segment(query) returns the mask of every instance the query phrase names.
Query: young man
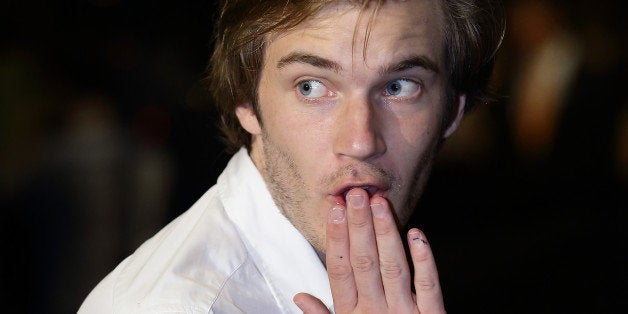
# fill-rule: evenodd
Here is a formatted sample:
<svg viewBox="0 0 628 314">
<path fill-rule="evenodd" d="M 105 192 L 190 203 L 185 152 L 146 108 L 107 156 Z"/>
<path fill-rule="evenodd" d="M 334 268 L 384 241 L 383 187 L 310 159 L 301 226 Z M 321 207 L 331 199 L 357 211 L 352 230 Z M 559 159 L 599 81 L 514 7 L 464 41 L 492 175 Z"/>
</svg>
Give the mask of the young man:
<svg viewBox="0 0 628 314">
<path fill-rule="evenodd" d="M 441 141 L 453 133 L 466 110 L 484 100 L 486 87 L 504 29 L 488 1 L 419 0 L 397 1 L 281 1 L 225 1 L 216 27 L 217 39 L 210 66 L 210 86 L 222 114 L 221 120 L 225 136 L 233 148 L 239 148 L 216 183 L 192 208 L 167 226 L 126 259 L 91 292 L 78 312 L 288 313 L 302 311 L 307 312 L 444 313 L 444 307 L 435 264 L 426 237 L 419 229 L 410 229 L 407 238 L 413 271 L 411 272 L 398 229 L 405 226 L 419 198 Z"/>
</svg>

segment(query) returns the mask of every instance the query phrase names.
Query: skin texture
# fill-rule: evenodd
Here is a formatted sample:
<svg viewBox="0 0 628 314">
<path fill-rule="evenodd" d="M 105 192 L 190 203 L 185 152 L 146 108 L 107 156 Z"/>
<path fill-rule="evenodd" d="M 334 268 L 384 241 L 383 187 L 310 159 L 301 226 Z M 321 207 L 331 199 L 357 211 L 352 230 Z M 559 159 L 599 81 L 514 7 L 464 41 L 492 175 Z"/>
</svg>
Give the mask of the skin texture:
<svg viewBox="0 0 628 314">
<path fill-rule="evenodd" d="M 444 305 L 435 262 L 425 235 L 416 228 L 409 230 L 407 237 L 408 245 L 415 272 L 412 280 L 400 236 L 395 225 L 394 218 L 386 200 L 378 195 L 369 200 L 368 195 L 362 190 L 357 188 L 351 190 L 348 197 L 353 199 L 362 197 L 365 202 L 348 202 L 346 207 L 339 205 L 332 209 L 328 218 L 326 263 L 334 302 L 335 313 L 445 313 Z M 313 296 L 302 293 L 294 297 L 295 303 L 306 313 L 330 313 L 324 304 Z M 416 288 L 416 295 L 410 290 L 411 283 Z"/>
<path fill-rule="evenodd" d="M 336 313 L 359 311 L 383 313 L 397 306 L 402 311 L 429 313 L 443 309 L 435 265 L 424 235 L 414 228 L 410 246 L 415 269 L 415 288 L 428 287 L 426 294 L 412 295 L 411 278 L 397 226 L 407 222 L 430 172 L 432 160 L 442 139 L 453 132 L 462 116 L 464 96 L 459 97 L 458 114 L 451 125 L 442 125 L 445 103 L 446 78 L 442 52 L 443 39 L 441 14 L 437 2 L 419 0 L 384 4 L 371 22 L 372 7 L 361 14 L 358 7 L 336 2 L 293 29 L 269 36 L 259 86 L 259 117 L 250 103 L 243 103 L 235 109 L 241 124 L 252 136 L 251 158 L 263 176 L 275 201 L 282 212 L 311 243 L 328 268 Z M 304 311 L 325 312 L 325 307 L 311 295 L 296 295 L 295 300 Z M 365 43 L 369 22 L 371 28 Z"/>
</svg>

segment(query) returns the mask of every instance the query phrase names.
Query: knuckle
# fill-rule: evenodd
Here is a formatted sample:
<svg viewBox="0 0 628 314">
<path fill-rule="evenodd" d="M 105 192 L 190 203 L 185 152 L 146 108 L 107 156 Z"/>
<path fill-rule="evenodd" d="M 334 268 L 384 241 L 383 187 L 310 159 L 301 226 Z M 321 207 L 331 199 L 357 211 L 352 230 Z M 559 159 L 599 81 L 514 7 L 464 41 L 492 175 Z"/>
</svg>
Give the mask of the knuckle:
<svg viewBox="0 0 628 314">
<path fill-rule="evenodd" d="M 382 277 L 389 279 L 397 279 L 401 277 L 403 273 L 403 267 L 399 264 L 393 261 L 380 261 L 380 269 Z"/>
<path fill-rule="evenodd" d="M 435 281 L 428 278 L 417 278 L 419 279 L 415 279 L 415 286 L 416 290 L 426 292 L 433 291 L 437 289 L 439 285 Z"/>
<path fill-rule="evenodd" d="M 370 272 L 374 270 L 376 264 L 374 259 L 370 256 L 357 256 L 352 258 L 352 266 L 354 270 L 354 271 L 363 273 L 368 272 Z"/>
<path fill-rule="evenodd" d="M 326 236 L 328 241 L 330 242 L 337 243 L 342 243 L 346 241 L 347 241 L 347 235 L 341 232 L 327 232 Z"/>
<path fill-rule="evenodd" d="M 366 219 L 353 219 L 349 221 L 350 226 L 356 228 L 360 229 L 365 228 L 370 225 L 369 221 Z"/>
<path fill-rule="evenodd" d="M 347 280 L 351 277 L 352 273 L 352 270 L 350 266 L 346 264 L 342 263 L 337 263 L 329 265 L 328 264 L 327 269 L 328 275 L 331 280 L 338 281 L 343 281 Z"/>
<path fill-rule="evenodd" d="M 393 234 L 398 232 L 396 226 L 387 224 L 381 224 L 376 226 L 375 231 L 376 235 L 383 236 L 385 236 Z"/>
</svg>

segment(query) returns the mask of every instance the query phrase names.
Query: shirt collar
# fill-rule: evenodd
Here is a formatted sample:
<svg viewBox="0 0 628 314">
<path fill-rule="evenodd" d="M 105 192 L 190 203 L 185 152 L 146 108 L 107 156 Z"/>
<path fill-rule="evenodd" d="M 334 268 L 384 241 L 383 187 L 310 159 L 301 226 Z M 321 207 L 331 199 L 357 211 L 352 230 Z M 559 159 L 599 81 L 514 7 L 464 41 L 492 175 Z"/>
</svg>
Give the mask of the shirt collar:
<svg viewBox="0 0 628 314">
<path fill-rule="evenodd" d="M 218 180 L 218 184 L 221 188 L 220 193 L 228 215 L 238 227 L 241 234 L 255 263 L 273 291 L 280 306 L 288 312 L 301 312 L 292 300 L 293 296 L 300 292 L 306 292 L 318 298 L 326 304 L 328 308 L 332 309 L 332 298 L 326 270 L 312 246 L 280 211 L 274 202 L 260 173 L 250 158 L 245 148 L 241 148 L 233 157 L 223 173 Z"/>
</svg>

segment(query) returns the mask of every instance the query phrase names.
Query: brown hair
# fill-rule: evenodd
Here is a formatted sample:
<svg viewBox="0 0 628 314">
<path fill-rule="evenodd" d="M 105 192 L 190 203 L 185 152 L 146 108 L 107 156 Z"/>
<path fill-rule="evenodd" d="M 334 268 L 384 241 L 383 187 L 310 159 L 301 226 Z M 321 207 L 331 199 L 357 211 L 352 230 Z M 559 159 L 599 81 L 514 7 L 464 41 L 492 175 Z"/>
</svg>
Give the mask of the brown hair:
<svg viewBox="0 0 628 314">
<path fill-rule="evenodd" d="M 214 29 L 215 35 L 214 50 L 208 66 L 208 76 L 209 88 L 220 117 L 219 125 L 229 152 L 234 152 L 242 146 L 250 147 L 251 137 L 240 125 L 235 113 L 235 107 L 240 103 L 251 102 L 258 113 L 257 95 L 258 83 L 263 61 L 266 34 L 290 29 L 316 13 L 326 5 L 337 0 L 226 0 L 221 2 L 221 11 Z M 501 43 L 504 31 L 503 10 L 491 0 L 441 0 L 445 20 L 445 43 L 444 52 L 447 69 L 449 86 L 447 94 L 448 102 L 446 117 L 450 116 L 451 108 L 456 95 L 467 94 L 467 110 L 490 99 L 487 89 L 495 60 L 496 52 Z M 372 1 L 379 5 L 386 0 L 346 0 L 366 8 Z"/>
</svg>

